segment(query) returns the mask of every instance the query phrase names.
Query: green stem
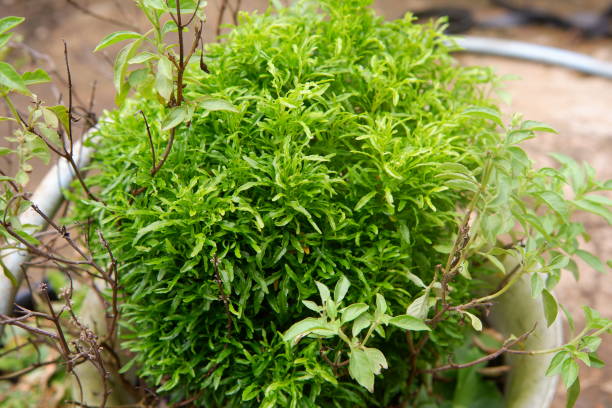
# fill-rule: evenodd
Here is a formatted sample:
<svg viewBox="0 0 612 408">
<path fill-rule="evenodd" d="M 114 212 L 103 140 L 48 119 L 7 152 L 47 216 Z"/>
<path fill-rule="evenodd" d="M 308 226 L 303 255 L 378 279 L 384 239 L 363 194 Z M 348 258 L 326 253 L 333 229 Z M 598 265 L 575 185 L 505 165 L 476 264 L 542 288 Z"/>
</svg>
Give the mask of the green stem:
<svg viewBox="0 0 612 408">
<path fill-rule="evenodd" d="M 478 304 L 490 301 L 502 295 L 508 291 L 516 282 L 523 274 L 525 272 L 526 268 L 523 267 L 513 275 L 506 285 L 496 292 L 487 296 L 482 297 L 470 303 L 471 304 Z"/>
<path fill-rule="evenodd" d="M 490 155 L 485 164 L 483 172 L 483 177 L 478 190 L 474 195 L 467 208 L 456 240 L 452 250 L 449 254 L 446 265 L 444 269 L 443 274 L 447 276 L 451 276 L 452 271 L 449 270 L 459 248 L 462 233 L 468 225 L 471 215 L 475 208 L 477 203 L 487 186 L 492 170 L 492 159 Z M 465 250 L 469 245 L 469 241 L 464 248 Z"/>
<path fill-rule="evenodd" d="M 379 321 L 374 321 L 376 322 L 373 322 L 368 331 L 362 343 L 362 346 L 366 346 L 365 345 L 369 339 L 375 329 L 380 323 Z"/>
<path fill-rule="evenodd" d="M 348 344 L 351 349 L 353 349 L 353 346 L 351 341 L 344 333 L 341 329 L 339 329 L 338 334 L 341 339 L 346 343 Z"/>
<path fill-rule="evenodd" d="M 8 95 L 3 95 L 3 97 L 14 119 L 17 120 L 22 126 L 25 125 L 21 122 L 20 117 L 12 101 Z"/>
<path fill-rule="evenodd" d="M 586 336 L 588 332 L 588 328 L 584 328 L 573 340 L 566 344 L 558 347 L 546 349 L 538 350 L 527 351 L 515 350 L 508 350 L 509 352 L 514 354 L 531 355 L 538 355 L 554 353 L 561 351 L 568 346 L 575 345 L 579 343 L 582 338 Z M 593 332 L 588 335 L 590 336 L 598 336 L 611 329 L 612 327 L 612 321 L 602 328 Z"/>
</svg>

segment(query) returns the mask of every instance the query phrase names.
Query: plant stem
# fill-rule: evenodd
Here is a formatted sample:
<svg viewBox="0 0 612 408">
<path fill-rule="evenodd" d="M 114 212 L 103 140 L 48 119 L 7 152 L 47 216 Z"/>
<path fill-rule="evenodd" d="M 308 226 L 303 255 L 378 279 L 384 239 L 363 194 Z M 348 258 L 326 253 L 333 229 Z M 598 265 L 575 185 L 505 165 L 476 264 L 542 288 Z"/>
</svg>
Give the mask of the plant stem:
<svg viewBox="0 0 612 408">
<path fill-rule="evenodd" d="M 561 351 L 568 346 L 574 345 L 578 344 L 583 337 L 588 334 L 588 328 L 584 328 L 573 340 L 566 344 L 558 347 L 546 349 L 538 350 L 514 350 L 510 349 L 506 351 L 513 354 L 530 355 L 538 355 L 554 353 Z M 590 336 L 598 336 L 604 333 L 612 328 L 612 321 L 604 327 L 593 332 L 588 335 Z"/>
<path fill-rule="evenodd" d="M 363 346 L 366 346 L 365 345 L 375 329 L 379 324 L 381 322 L 377 321 L 374 321 L 376 322 L 373 322 L 368 331 L 362 343 Z"/>
</svg>

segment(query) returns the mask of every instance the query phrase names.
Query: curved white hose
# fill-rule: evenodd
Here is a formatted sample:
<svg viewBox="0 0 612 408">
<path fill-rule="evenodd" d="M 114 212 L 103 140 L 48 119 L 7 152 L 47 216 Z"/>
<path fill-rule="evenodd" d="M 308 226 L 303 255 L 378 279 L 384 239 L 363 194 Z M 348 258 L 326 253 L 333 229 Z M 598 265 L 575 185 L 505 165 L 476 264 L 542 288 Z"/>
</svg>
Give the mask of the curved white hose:
<svg viewBox="0 0 612 408">
<path fill-rule="evenodd" d="M 41 182 L 31 198 L 32 202 L 45 214 L 50 218 L 54 216 L 64 199 L 63 190 L 69 187 L 75 176 L 74 172 L 67 161 L 62 158 L 54 165 Z M 23 278 L 23 270 L 22 265 L 30 259 L 28 252 L 24 249 L 17 250 L 12 249 L 3 251 L 0 256 L 5 266 L 15 278 L 18 284 L 16 288 L 0 268 L 0 314 L 8 315 L 12 314 L 14 298 Z M 30 207 L 19 218 L 22 225 L 28 225 L 27 232 L 34 233 L 46 227 L 46 221 Z M 89 162 L 93 149 L 84 145 L 80 142 L 76 142 L 73 149 L 73 157 L 79 168 L 86 166 Z M 4 325 L 0 325 L 0 338 L 3 332 Z M 15 246 L 23 248 L 22 244 Z"/>
<path fill-rule="evenodd" d="M 468 36 L 461 37 L 453 37 L 456 42 L 463 50 L 459 52 L 464 52 L 497 56 L 513 58 L 547 64 L 560 66 L 575 70 L 584 73 L 612 79 L 612 63 L 602 61 L 584 54 L 553 47 L 538 45 L 519 41 L 491 38 Z"/>
</svg>

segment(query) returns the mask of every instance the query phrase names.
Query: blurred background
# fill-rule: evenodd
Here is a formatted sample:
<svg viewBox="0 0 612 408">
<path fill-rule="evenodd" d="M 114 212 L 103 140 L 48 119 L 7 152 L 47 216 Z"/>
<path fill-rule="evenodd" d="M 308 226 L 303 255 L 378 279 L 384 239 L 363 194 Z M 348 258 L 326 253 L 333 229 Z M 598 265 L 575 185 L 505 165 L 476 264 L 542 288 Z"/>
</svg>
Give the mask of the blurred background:
<svg viewBox="0 0 612 408">
<path fill-rule="evenodd" d="M 584 75 L 563 68 L 516 60 L 480 55 L 461 54 L 456 56 L 462 64 L 492 66 L 499 75 L 512 74 L 518 78 L 507 82 L 505 88 L 511 99 L 502 103 L 502 110 L 507 113 L 522 112 L 526 118 L 547 123 L 559 131 L 558 135 L 545 134 L 526 143 L 527 149 L 539 166 L 553 165 L 547 153 L 560 152 L 579 160 L 588 160 L 597 171 L 600 179 L 612 179 L 612 79 Z M 146 23 L 130 0 L 0 0 L 0 17 L 12 15 L 26 17 L 26 22 L 16 30 L 20 35 L 16 58 L 21 58 L 24 65 L 36 63 L 64 78 L 63 40 L 67 41 L 74 85 L 80 100 L 88 104 L 95 82 L 94 110 L 98 113 L 113 107 L 112 65 L 115 49 L 94 54 L 92 50 L 107 33 L 122 29 L 137 30 Z M 450 31 L 461 34 L 511 39 L 558 47 L 584 53 L 601 60 L 612 62 L 612 0 L 379 0 L 374 2 L 375 9 L 387 19 L 401 18 L 407 11 L 423 15 L 450 15 Z M 566 274 L 555 293 L 575 316 L 578 326 L 582 319 L 581 305 L 587 304 L 602 312 L 608 318 L 612 317 L 612 276 L 599 273 L 581 263 L 581 284 L 577 286 L 570 274 Z M 581 408 L 612 408 L 612 367 L 599 370 L 589 370 L 583 366 L 582 393 L 576 405 Z M 604 260 L 612 259 L 612 228 L 602 220 L 584 217 L 591 239 L 584 246 Z M 205 41 L 213 41 L 219 17 L 219 0 L 209 0 L 208 12 L 209 22 L 205 31 Z M 41 89 L 40 96 L 51 104 L 66 90 L 59 81 L 57 90 Z M 244 0 L 239 4 L 242 10 L 264 10 L 269 2 L 262 0 Z M 612 343 L 608 337 L 599 349 L 602 359 L 612 362 Z M 565 407 L 564 393 L 560 388 L 554 407 Z M 41 165 L 33 175 L 33 188 L 45 171 Z M 221 21 L 230 23 L 233 10 L 229 9 Z M 11 164 L 0 161 L 2 168 Z M 238 1 L 229 1 L 233 8 Z M 28 387 L 21 382 L 15 386 Z"/>
</svg>

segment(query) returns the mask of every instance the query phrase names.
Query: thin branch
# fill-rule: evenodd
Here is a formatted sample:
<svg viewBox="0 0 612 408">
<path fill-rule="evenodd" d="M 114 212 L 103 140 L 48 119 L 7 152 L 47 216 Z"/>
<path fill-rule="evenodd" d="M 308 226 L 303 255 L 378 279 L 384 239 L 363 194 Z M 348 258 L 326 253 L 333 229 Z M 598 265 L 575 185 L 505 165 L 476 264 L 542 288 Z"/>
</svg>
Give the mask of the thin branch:
<svg viewBox="0 0 612 408">
<path fill-rule="evenodd" d="M 29 326 L 21 321 L 23 319 L 17 318 L 11 318 L 8 316 L 0 313 L 0 325 L 13 325 L 21 328 L 27 331 L 43 336 L 55 339 L 59 339 L 58 338 L 57 334 L 44 330 L 34 327 Z"/>
<path fill-rule="evenodd" d="M 219 271 L 218 266 L 219 268 L 220 261 L 218 257 L 214 256 L 211 260 L 214 270 L 214 277 L 219 289 L 220 295 L 221 300 L 223 301 L 227 318 L 226 328 L 228 332 L 228 337 L 231 337 L 232 333 L 233 326 L 233 322 L 229 305 L 229 300 L 227 296 L 223 287 L 223 283 L 220 277 Z"/>
<path fill-rule="evenodd" d="M 20 350 L 30 345 L 34 345 L 35 342 L 43 342 L 39 340 L 37 340 L 27 339 L 27 341 L 13 348 L 0 353 L 0 358 L 2 358 L 12 353 Z"/>
<path fill-rule="evenodd" d="M 236 6 L 233 12 L 233 16 L 232 14 L 234 25 L 237 25 L 238 21 L 238 14 L 241 9 L 242 5 L 242 0 L 236 0 Z"/>
<path fill-rule="evenodd" d="M 15 192 L 19 193 L 19 188 L 17 184 L 12 180 L 9 179 L 8 182 Z M 0 169 L 0 175 L 5 176 L 3 177 L 8 177 L 6 173 Z"/>
<path fill-rule="evenodd" d="M 141 110 L 140 112 L 144 120 L 147 133 L 150 145 L 151 152 L 152 158 L 152 162 L 154 169 L 156 166 L 156 158 L 155 149 L 153 141 L 149 124 L 146 117 L 145 113 Z"/>
<path fill-rule="evenodd" d="M 229 1 L 230 0 L 221 0 L 221 4 L 218 16 L 216 28 L 216 36 L 219 36 L 221 32 L 221 27 L 223 20 Z"/>
<path fill-rule="evenodd" d="M 75 175 L 85 192 L 88 197 L 93 200 L 102 203 L 104 203 L 92 193 L 87 186 L 85 182 L 82 174 L 80 170 L 71 153 L 64 147 L 63 152 L 53 145 L 53 143 L 41 133 L 21 119 L 26 129 L 44 141 L 47 146 L 55 153 L 59 156 L 67 161 Z M 73 118 L 69 118 L 70 122 Z"/>
<path fill-rule="evenodd" d="M 195 401 L 202 396 L 202 391 L 201 391 L 197 393 L 197 394 L 190 398 L 186 400 L 176 403 L 172 405 L 172 408 L 178 408 L 182 407 L 191 406 L 194 401 Z"/>
<path fill-rule="evenodd" d="M 190 18 L 184 25 L 185 27 L 190 25 L 193 21 L 197 15 L 197 11 L 199 10 L 201 3 L 202 0 L 198 0 L 198 2 L 195 8 L 195 11 Z"/>
<path fill-rule="evenodd" d="M 17 48 L 21 49 L 30 56 L 35 64 L 40 60 L 44 60 L 47 65 L 47 70 L 50 74 L 54 75 L 57 79 L 65 85 L 66 81 L 58 71 L 55 63 L 52 57 L 33 48 L 26 44 L 22 42 L 14 42 L 12 41 L 9 43 L 11 48 Z M 56 100 L 61 99 L 61 94 L 56 85 L 52 83 L 50 85 L 53 94 Z M 78 94 L 77 99 L 78 101 Z"/>
<path fill-rule="evenodd" d="M 93 267 L 100 273 L 104 275 L 105 271 L 98 265 L 94 262 L 90 255 L 86 254 L 72 239 L 66 227 L 57 225 L 56 223 L 43 212 L 41 211 L 39 207 L 30 201 L 31 203 L 31 208 L 45 220 L 52 228 L 56 230 L 63 239 L 89 264 Z"/>
<path fill-rule="evenodd" d="M 57 364 L 61 361 L 61 357 L 56 359 L 45 362 L 39 363 L 35 363 L 21 370 L 4 375 L 0 375 L 0 381 L 7 380 L 12 380 L 18 378 L 35 370 L 42 367 L 53 364 Z"/>
<path fill-rule="evenodd" d="M 319 352 L 320 356 L 332 367 L 334 368 L 338 368 L 347 366 L 350 362 L 350 360 L 341 361 L 335 362 L 329 359 L 327 355 L 328 349 L 320 349 Z"/>
<path fill-rule="evenodd" d="M 116 20 L 112 18 L 101 15 L 86 8 L 79 4 L 74 0 L 66 0 L 68 4 L 85 14 L 90 16 L 96 19 L 118 26 L 130 29 L 137 32 L 139 31 L 138 27 L 134 26 L 123 21 Z"/>
<path fill-rule="evenodd" d="M 151 176 L 155 176 L 160 169 L 161 169 L 168 158 L 172 148 L 175 138 L 176 128 L 172 128 L 170 132 L 169 138 L 166 147 L 162 156 L 156 166 L 150 172 Z M 139 194 L 134 193 L 135 196 Z"/>
<path fill-rule="evenodd" d="M 198 46 L 201 42 L 202 38 L 203 24 L 204 23 L 200 22 L 195 31 L 194 38 L 190 51 L 185 59 L 185 66 L 182 68 L 184 69 L 186 68 L 186 64 L 188 64 L 194 54 L 197 50 Z"/>
<path fill-rule="evenodd" d="M 90 263 L 86 261 L 72 261 L 68 259 L 62 258 L 56 256 L 41 250 L 27 241 L 16 232 L 9 223 L 2 222 L 2 225 L 9 234 L 15 239 L 25 246 L 28 251 L 33 254 L 47 259 L 51 261 L 55 261 L 61 263 L 71 265 L 90 265 Z"/>
<path fill-rule="evenodd" d="M 68 96 L 69 100 L 68 109 L 68 128 L 66 131 L 68 135 L 69 141 L 69 153 L 72 157 L 73 153 L 73 139 L 72 126 L 73 114 L 72 116 L 73 108 L 73 92 L 72 79 L 69 62 L 67 45 L 66 41 L 63 41 L 64 47 L 64 56 L 67 74 L 68 88 Z"/>
<path fill-rule="evenodd" d="M 176 0 L 176 14 L 177 20 L 179 48 L 179 66 L 180 68 L 177 72 L 177 91 L 176 106 L 180 106 L 183 100 L 182 78 L 184 73 L 184 67 L 185 69 L 184 60 L 185 55 L 184 52 L 184 38 L 183 31 L 185 27 L 182 23 L 182 18 L 181 11 L 180 0 Z"/>
<path fill-rule="evenodd" d="M 178 62 L 173 55 L 169 55 L 169 59 L 175 66 L 177 71 L 176 90 L 176 98 L 172 99 L 168 102 L 168 107 L 172 108 L 183 105 L 184 100 L 183 90 L 184 86 L 184 76 L 186 68 L 191 58 L 197 50 L 198 46 L 201 41 L 203 26 L 202 21 L 196 28 L 195 37 L 189 52 L 185 54 L 184 30 L 194 19 L 197 13 L 197 9 L 185 24 L 183 21 L 180 0 L 176 0 L 176 14 L 170 12 L 170 15 L 177 25 L 179 49 Z M 167 143 L 163 153 L 158 162 L 153 161 L 153 166 L 149 173 L 153 178 L 161 169 L 167 160 L 172 150 L 176 135 L 176 126 L 170 130 L 170 132 Z M 132 191 L 132 195 L 136 196 L 146 191 L 146 187 L 142 186 Z M 145 117 L 145 122 L 148 130 L 148 125 Z M 198 0 L 198 7 L 201 4 Z"/>
<path fill-rule="evenodd" d="M 85 115 L 89 128 L 94 127 L 97 121 L 97 118 L 94 112 L 94 108 L 96 92 L 97 88 L 97 80 L 93 80 L 89 103 L 87 110 L 85 113 Z"/>
<path fill-rule="evenodd" d="M 46 303 L 50 313 L 53 319 L 53 323 L 55 324 L 58 335 L 59 344 L 63 354 L 64 359 L 68 361 L 68 358 L 70 354 L 70 349 L 67 342 L 60 323 L 59 314 L 56 314 L 48 294 L 47 285 L 43 283 L 41 286 L 41 292 Z M 68 368 L 68 372 L 72 371 L 72 367 L 69 362 Z"/>
<path fill-rule="evenodd" d="M 523 341 L 536 330 L 536 324 L 534 327 L 527 332 L 515 339 L 507 342 L 506 344 L 496 351 L 480 358 L 467 363 L 458 364 L 451 362 L 449 364 L 422 371 L 422 373 L 432 373 L 449 370 L 466 368 L 486 362 L 494 359 L 506 352 L 510 352 L 511 347 Z"/>
<path fill-rule="evenodd" d="M 467 258 L 467 250 L 473 238 L 470 234 L 470 220 L 480 198 L 485 191 L 490 176 L 492 171 L 492 161 L 490 153 L 486 153 L 488 158 L 484 168 L 483 174 L 478 191 L 474 194 L 467 207 L 461 223 L 452 249 L 448 256 L 446 265 L 443 269 L 441 264 L 436 266 L 436 276 L 440 270 L 442 274 L 441 282 L 442 290 L 440 301 L 436 306 L 436 311 L 433 317 L 426 322 L 432 330 L 442 319 L 451 308 L 447 300 L 447 295 L 449 291 L 448 285 L 459 272 L 463 263 Z M 414 348 L 414 353 L 411 353 L 410 360 L 410 372 L 408 378 L 408 385 L 410 385 L 417 373 L 416 361 L 417 357 L 425 346 L 429 339 L 429 333 L 424 333 Z"/>
<path fill-rule="evenodd" d="M 118 275 L 117 261 L 113 254 L 109 244 L 100 230 L 98 232 L 99 239 L 109 255 L 110 261 L 110 266 L 108 271 L 107 282 L 111 288 L 112 294 L 111 304 L 112 314 L 112 318 L 108 327 L 107 338 L 102 342 L 110 341 L 115 334 L 117 323 L 119 317 L 118 294 L 118 284 L 119 280 Z"/>
</svg>

